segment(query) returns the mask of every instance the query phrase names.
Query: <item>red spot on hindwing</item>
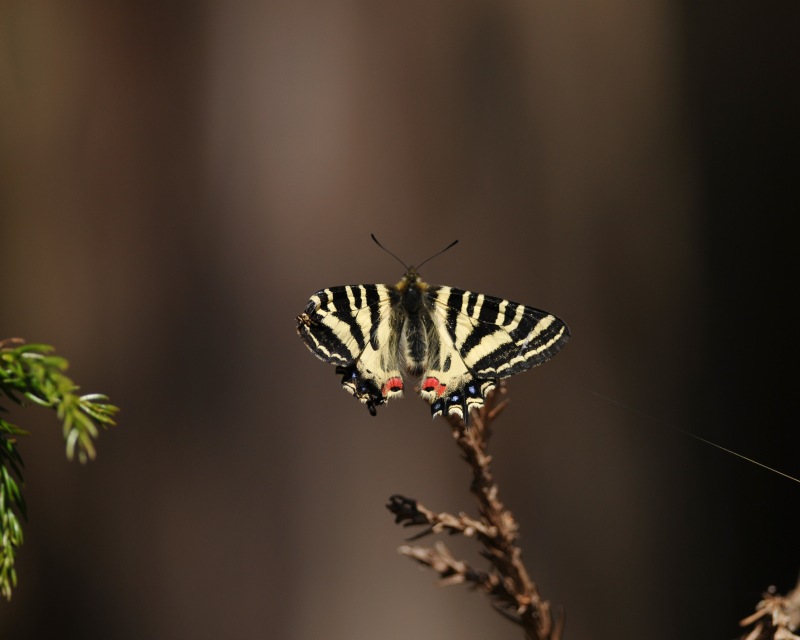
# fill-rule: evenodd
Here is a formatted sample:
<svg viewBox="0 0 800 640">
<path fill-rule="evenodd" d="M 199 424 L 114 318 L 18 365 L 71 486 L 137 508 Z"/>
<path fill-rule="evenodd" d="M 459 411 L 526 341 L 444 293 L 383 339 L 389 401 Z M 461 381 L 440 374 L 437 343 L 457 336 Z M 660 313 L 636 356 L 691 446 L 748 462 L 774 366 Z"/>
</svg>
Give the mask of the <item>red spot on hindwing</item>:
<svg viewBox="0 0 800 640">
<path fill-rule="evenodd" d="M 440 382 L 437 378 L 433 377 L 428 377 L 423 381 L 422 386 L 422 390 L 430 392 L 435 392 L 437 397 L 441 397 L 444 393 L 446 388 L 446 384 Z"/>
<path fill-rule="evenodd" d="M 387 380 L 383 385 L 381 389 L 382 394 L 385 398 L 389 393 L 394 393 L 399 392 L 403 390 L 403 380 L 399 377 L 395 376 Z"/>
</svg>

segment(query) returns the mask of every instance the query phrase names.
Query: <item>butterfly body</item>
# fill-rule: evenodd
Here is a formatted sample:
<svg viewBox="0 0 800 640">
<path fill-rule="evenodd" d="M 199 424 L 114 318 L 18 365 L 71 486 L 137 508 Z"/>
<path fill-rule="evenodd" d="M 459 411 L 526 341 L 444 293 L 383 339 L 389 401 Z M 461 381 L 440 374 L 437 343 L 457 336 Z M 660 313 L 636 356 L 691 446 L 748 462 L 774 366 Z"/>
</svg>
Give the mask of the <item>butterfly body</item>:
<svg viewBox="0 0 800 640">
<path fill-rule="evenodd" d="M 470 410 L 482 406 L 485 398 L 499 380 L 546 361 L 560 349 L 570 336 L 567 326 L 552 314 L 507 300 L 440 285 L 430 285 L 422 281 L 412 266 L 395 286 L 378 284 L 340 286 L 321 290 L 311 297 L 303 313 L 297 317 L 299 334 L 310 350 L 323 361 L 337 365 L 336 372 L 341 375 L 344 388 L 367 406 L 372 414 L 389 399 L 401 397 L 405 386 L 403 374 L 420 379 L 420 395 L 431 403 L 433 416 L 452 413 L 467 421 Z"/>
</svg>

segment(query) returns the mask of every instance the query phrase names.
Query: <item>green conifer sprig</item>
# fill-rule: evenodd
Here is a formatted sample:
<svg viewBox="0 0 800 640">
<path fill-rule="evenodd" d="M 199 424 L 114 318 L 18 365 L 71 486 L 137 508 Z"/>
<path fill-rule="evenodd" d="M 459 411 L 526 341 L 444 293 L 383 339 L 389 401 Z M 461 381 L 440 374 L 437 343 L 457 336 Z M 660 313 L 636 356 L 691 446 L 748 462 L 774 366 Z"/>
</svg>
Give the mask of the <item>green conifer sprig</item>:
<svg viewBox="0 0 800 640">
<path fill-rule="evenodd" d="M 99 394 L 78 395 L 79 387 L 64 373 L 68 366 L 67 359 L 53 355 L 54 347 L 41 344 L 27 344 L 20 338 L 0 340 L 0 399 L 5 397 L 20 405 L 31 403 L 54 409 L 62 424 L 67 458 L 71 460 L 77 457 L 81 464 L 95 457 L 96 453 L 93 440 L 99 435 L 99 428 L 113 425 L 118 408 L 108 403 L 106 396 Z M 17 449 L 17 438 L 28 433 L 0 416 L 0 596 L 10 599 L 18 578 L 14 567 L 17 552 L 23 541 L 21 519 L 26 519 L 26 506 L 21 489 L 23 461 Z M 0 411 L 5 412 L 5 408 L 0 405 Z"/>
</svg>

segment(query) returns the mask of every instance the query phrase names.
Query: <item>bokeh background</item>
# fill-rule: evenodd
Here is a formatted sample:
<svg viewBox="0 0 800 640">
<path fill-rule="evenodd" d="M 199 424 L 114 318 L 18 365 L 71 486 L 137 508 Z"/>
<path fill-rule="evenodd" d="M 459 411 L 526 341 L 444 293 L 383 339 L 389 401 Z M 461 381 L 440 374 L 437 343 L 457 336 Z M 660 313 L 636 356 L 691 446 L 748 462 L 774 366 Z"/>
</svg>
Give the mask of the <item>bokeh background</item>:
<svg viewBox="0 0 800 640">
<path fill-rule="evenodd" d="M 458 237 L 460 245 L 424 267 L 425 279 L 519 300 L 555 312 L 570 323 L 574 339 L 553 362 L 510 381 L 511 406 L 498 424 L 492 450 L 504 500 L 520 520 L 525 559 L 544 596 L 567 611 L 567 639 L 732 638 L 767 586 L 790 589 L 800 567 L 797 540 L 798 485 L 682 435 L 671 424 L 797 475 L 797 231 L 798 137 L 796 3 L 584 1 L 292 2 L 36 2 L 3 0 L 0 4 L 0 336 L 55 344 L 84 390 L 106 392 L 123 409 L 117 426 L 99 438 L 99 459 L 85 466 L 66 463 L 56 418 L 42 409 L 15 409 L 10 416 L 33 432 L 23 443 L 29 516 L 14 600 L 0 604 L 0 637 L 12 638 L 510 639 L 522 634 L 466 588 L 444 588 L 394 551 L 409 532 L 394 525 L 383 504 L 394 492 L 416 497 L 433 509 L 474 511 L 466 472 L 443 422 L 430 422 L 427 404 L 411 396 L 371 416 L 341 390 L 332 368 L 315 360 L 295 336 L 295 317 L 315 290 L 335 284 L 399 281 L 403 268 L 370 242 L 372 232 L 408 263 L 418 263 Z M 455 554 L 481 564 L 472 545 L 448 538 Z"/>
</svg>

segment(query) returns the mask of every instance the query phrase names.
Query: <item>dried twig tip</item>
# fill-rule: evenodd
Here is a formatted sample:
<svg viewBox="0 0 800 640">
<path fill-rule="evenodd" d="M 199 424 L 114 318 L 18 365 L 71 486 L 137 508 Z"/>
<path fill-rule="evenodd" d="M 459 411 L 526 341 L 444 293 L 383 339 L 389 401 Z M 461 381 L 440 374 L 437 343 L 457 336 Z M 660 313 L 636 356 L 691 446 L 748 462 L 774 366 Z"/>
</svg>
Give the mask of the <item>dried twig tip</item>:
<svg viewBox="0 0 800 640">
<path fill-rule="evenodd" d="M 774 588 L 770 589 L 756 607 L 756 612 L 741 621 L 740 625 L 744 627 L 755 625 L 742 640 L 800 640 L 800 635 L 793 633 L 800 629 L 800 581 L 797 586 L 786 596 L 776 595 Z"/>
</svg>

